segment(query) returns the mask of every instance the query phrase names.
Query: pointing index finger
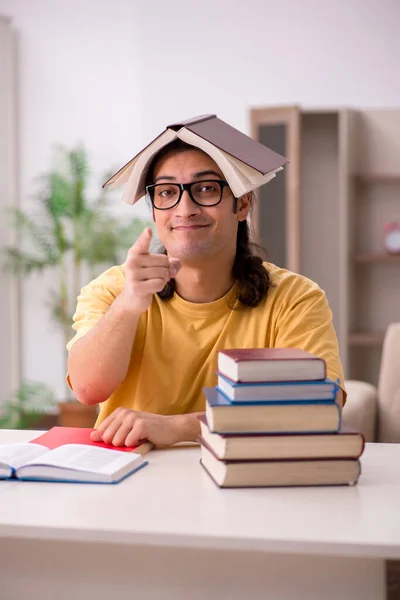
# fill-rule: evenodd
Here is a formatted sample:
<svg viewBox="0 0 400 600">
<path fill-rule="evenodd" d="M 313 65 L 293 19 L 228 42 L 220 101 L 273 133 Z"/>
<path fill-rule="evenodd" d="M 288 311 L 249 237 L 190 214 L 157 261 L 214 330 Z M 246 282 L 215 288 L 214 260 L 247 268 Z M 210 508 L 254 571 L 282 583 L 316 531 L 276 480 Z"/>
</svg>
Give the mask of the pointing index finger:
<svg viewBox="0 0 400 600">
<path fill-rule="evenodd" d="M 150 244 L 152 237 L 152 231 L 150 227 L 147 227 L 141 234 L 133 246 L 134 251 L 139 254 L 149 254 L 150 250 Z"/>
</svg>

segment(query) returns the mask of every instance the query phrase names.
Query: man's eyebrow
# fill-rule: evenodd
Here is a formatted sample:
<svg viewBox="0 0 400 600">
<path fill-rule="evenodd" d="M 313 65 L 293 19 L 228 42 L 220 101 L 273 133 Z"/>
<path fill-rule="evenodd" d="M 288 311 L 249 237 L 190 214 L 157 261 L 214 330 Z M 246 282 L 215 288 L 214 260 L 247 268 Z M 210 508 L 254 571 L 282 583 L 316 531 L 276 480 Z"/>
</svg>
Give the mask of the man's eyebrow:
<svg viewBox="0 0 400 600">
<path fill-rule="evenodd" d="M 209 176 L 211 175 L 216 177 L 219 179 L 222 177 L 221 174 L 216 171 L 212 170 L 207 170 L 203 171 L 197 172 L 193 174 L 193 178 L 197 179 L 202 177 Z M 176 181 L 176 177 L 164 175 L 160 175 L 155 179 L 154 183 L 157 183 L 159 180 Z"/>
<path fill-rule="evenodd" d="M 205 176 L 213 175 L 217 177 L 219 179 L 222 177 L 221 174 L 213 170 L 207 170 L 199 172 L 193 174 L 194 177 L 197 178 Z"/>
<path fill-rule="evenodd" d="M 161 175 L 157 177 L 154 182 L 155 183 L 160 180 L 162 179 L 163 180 L 176 181 L 176 178 L 172 176 L 162 175 Z"/>
</svg>

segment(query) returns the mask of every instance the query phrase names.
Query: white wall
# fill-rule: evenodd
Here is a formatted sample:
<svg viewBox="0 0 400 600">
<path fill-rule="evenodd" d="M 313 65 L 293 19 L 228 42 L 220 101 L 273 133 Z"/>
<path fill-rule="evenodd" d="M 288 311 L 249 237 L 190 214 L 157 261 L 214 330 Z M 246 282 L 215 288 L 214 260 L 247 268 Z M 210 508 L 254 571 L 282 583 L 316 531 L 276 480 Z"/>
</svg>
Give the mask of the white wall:
<svg viewBox="0 0 400 600">
<path fill-rule="evenodd" d="M 15 93 L 16 89 L 15 70 L 15 46 L 13 42 L 13 33 L 9 20 L 0 15 L 0 83 L 0 148 L 0 215 L 14 207 L 17 199 L 16 180 L 16 149 L 15 145 L 16 137 Z M 0 405 L 7 399 L 18 384 L 20 377 L 19 315 L 19 304 L 18 283 L 15 278 L 4 270 L 4 257 L 0 252 Z M 6 219 L 0 219 L 0 245 L 6 245 L 15 244 L 15 234 L 7 225 Z"/>
<path fill-rule="evenodd" d="M 334 106 L 387 107 L 400 105 L 400 82 L 398 60 L 400 53 L 400 2 L 396 0 L 249 0 L 239 3 L 228 0 L 203 0 L 200 4 L 181 0 L 106 0 L 0 0 L 0 13 L 12 16 L 19 35 L 20 195 L 22 204 L 27 206 L 34 189 L 34 178 L 48 169 L 53 143 L 73 144 L 82 139 L 90 152 L 94 174 L 93 192 L 102 173 L 111 167 L 121 165 L 170 122 L 202 113 L 212 112 L 244 131 L 248 131 L 248 108 L 256 105 L 301 103 L 306 106 Z M 42 380 L 57 386 L 59 393 L 63 392 L 63 374 L 59 332 L 49 320 L 44 303 L 49 282 L 36 279 L 24 285 L 23 310 L 23 373 L 25 377 Z"/>
<path fill-rule="evenodd" d="M 193 4 L 184 0 L 157 0 L 140 7 L 140 42 L 149 49 L 141 55 L 144 108 L 143 128 L 154 133 L 167 122 L 203 112 L 214 112 L 235 126 L 245 131 L 248 127 L 248 108 L 255 105 L 300 103 L 307 106 L 398 106 L 400 102 L 400 82 L 398 58 L 400 54 L 400 0 L 251 0 L 235 3 L 231 0 L 205 0 L 195 12 Z"/>
</svg>

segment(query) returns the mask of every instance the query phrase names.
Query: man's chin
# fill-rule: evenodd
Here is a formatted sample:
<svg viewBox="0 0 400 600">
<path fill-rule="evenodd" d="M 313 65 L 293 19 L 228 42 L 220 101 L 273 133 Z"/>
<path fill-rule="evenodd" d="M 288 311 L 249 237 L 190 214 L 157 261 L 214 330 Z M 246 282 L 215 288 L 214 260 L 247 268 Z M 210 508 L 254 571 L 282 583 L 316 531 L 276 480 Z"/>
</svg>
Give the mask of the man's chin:
<svg viewBox="0 0 400 600">
<path fill-rule="evenodd" d="M 172 257 L 180 259 L 183 262 L 192 261 L 194 260 L 208 257 L 213 254 L 213 250 L 212 245 L 208 244 L 196 244 L 192 242 L 187 244 L 178 244 L 167 248 L 168 255 Z"/>
</svg>

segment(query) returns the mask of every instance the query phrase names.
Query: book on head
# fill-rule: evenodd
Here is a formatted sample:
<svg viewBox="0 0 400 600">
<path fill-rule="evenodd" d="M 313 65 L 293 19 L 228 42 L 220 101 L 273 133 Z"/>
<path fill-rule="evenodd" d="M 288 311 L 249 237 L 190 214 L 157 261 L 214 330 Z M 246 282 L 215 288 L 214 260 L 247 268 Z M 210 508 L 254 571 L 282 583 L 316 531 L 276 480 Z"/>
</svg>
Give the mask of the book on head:
<svg viewBox="0 0 400 600">
<path fill-rule="evenodd" d="M 165 130 L 135 156 L 109 179 L 104 183 L 103 187 L 114 188 L 122 184 L 127 184 L 123 198 L 128 204 L 133 204 L 145 195 L 145 182 L 148 170 L 152 160 L 161 149 L 177 139 L 181 140 L 207 153 L 220 168 L 235 197 L 240 197 L 247 193 L 252 191 L 271 180 L 281 168 L 288 162 L 286 158 L 280 155 L 211 114 L 197 117 L 167 126 Z"/>
<path fill-rule="evenodd" d="M 236 382 L 272 382 L 326 380 L 326 365 L 324 360 L 304 350 L 296 348 L 244 348 L 242 349 L 228 349 L 220 350 L 218 354 L 218 371 L 223 375 Z"/>
</svg>

